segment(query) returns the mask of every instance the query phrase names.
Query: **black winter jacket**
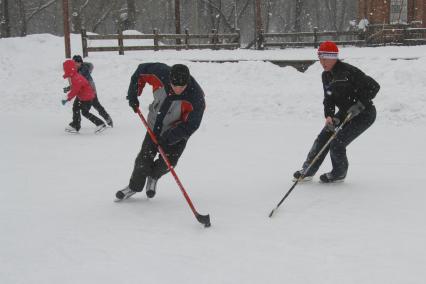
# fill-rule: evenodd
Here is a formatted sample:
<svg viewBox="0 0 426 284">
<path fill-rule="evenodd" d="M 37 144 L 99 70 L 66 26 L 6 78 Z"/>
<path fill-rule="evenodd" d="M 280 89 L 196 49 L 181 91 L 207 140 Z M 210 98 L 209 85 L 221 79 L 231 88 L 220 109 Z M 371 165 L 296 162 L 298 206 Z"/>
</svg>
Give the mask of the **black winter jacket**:
<svg viewBox="0 0 426 284">
<path fill-rule="evenodd" d="M 348 109 L 355 103 L 359 101 L 365 106 L 367 110 L 373 105 L 372 99 L 376 96 L 381 86 L 372 78 L 357 68 L 351 65 L 338 60 L 331 71 L 324 71 L 322 74 L 322 79 L 324 91 L 324 98 L 323 102 L 324 106 L 324 113 L 325 117 L 333 117 L 335 114 L 335 107 L 339 107 L 339 113 L 345 115 Z"/>
</svg>

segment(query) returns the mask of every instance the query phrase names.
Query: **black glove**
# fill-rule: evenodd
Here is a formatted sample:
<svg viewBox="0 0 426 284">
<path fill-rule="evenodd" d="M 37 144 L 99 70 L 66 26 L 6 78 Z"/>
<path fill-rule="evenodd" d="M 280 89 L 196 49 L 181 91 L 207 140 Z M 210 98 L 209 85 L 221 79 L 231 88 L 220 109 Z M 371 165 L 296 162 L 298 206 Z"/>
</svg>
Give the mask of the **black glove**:
<svg viewBox="0 0 426 284">
<path fill-rule="evenodd" d="M 129 105 L 133 110 L 136 114 L 139 107 L 139 100 L 136 98 L 132 98 L 134 99 L 129 99 Z"/>
<path fill-rule="evenodd" d="M 340 119 L 336 117 L 333 117 L 332 119 L 333 123 L 329 124 L 326 124 L 326 127 L 328 131 L 334 132 L 336 128 L 340 123 Z"/>
<path fill-rule="evenodd" d="M 64 93 L 68 93 L 70 91 L 71 87 L 72 86 L 66 86 L 68 87 L 64 87 L 63 90 Z"/>
<path fill-rule="evenodd" d="M 351 118 L 353 118 L 360 114 L 365 108 L 365 106 L 359 101 L 353 105 L 348 109 L 347 113 L 351 115 Z"/>
</svg>

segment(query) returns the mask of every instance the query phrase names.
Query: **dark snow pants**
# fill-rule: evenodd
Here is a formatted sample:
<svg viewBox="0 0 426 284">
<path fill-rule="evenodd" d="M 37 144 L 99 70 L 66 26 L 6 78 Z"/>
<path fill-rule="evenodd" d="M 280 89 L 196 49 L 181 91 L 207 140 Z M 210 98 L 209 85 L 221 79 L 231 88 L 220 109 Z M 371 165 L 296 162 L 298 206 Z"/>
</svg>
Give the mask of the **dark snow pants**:
<svg viewBox="0 0 426 284">
<path fill-rule="evenodd" d="M 157 147 L 151 139 L 147 132 L 141 147 L 141 149 L 135 161 L 133 172 L 130 179 L 129 186 L 133 191 L 139 192 L 143 190 L 147 176 L 158 179 L 169 171 L 165 162 L 161 155 L 154 161 L 155 158 L 158 152 Z M 162 145 L 163 150 L 164 150 L 169 161 L 173 167 L 175 167 L 186 146 L 187 140 L 184 139 L 173 145 Z"/>
<path fill-rule="evenodd" d="M 370 106 L 348 122 L 332 141 L 319 157 L 306 174 L 306 176 L 311 176 L 315 175 L 326 156 L 329 150 L 333 169 L 331 173 L 335 176 L 338 177 L 346 176 L 349 164 L 346 154 L 346 147 L 356 138 L 372 125 L 376 118 L 376 110 L 374 106 Z M 333 134 L 327 127 L 324 127 L 314 142 L 303 165 L 303 169 L 306 169 Z M 335 117 L 343 117 L 341 114 L 337 113 Z"/>
<path fill-rule="evenodd" d="M 78 130 L 81 128 L 81 114 L 97 126 L 104 124 L 104 123 L 101 119 L 89 112 L 90 109 L 92 105 L 92 101 L 81 101 L 77 98 L 75 98 L 73 105 L 72 112 L 73 110 L 73 119 L 71 123 L 69 125 L 73 127 Z"/>
<path fill-rule="evenodd" d="M 106 111 L 105 109 L 100 103 L 97 96 L 96 96 L 92 103 L 93 108 L 95 108 L 101 117 L 107 122 L 111 121 L 111 117 L 110 116 Z"/>
</svg>

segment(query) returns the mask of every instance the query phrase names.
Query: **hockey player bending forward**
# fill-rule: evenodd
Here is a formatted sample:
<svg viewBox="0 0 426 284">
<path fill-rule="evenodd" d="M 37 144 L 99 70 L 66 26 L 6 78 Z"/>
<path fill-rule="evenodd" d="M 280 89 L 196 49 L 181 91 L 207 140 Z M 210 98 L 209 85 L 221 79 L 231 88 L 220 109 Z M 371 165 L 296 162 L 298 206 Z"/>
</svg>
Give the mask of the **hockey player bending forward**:
<svg viewBox="0 0 426 284">
<path fill-rule="evenodd" d="M 304 172 L 304 180 L 311 180 L 319 168 L 328 152 L 330 151 L 332 166 L 331 172 L 320 175 L 321 182 L 327 183 L 339 181 L 343 181 L 346 176 L 349 164 L 346 154 L 346 147 L 374 123 L 376 116 L 376 110 L 372 100 L 376 95 L 380 88 L 379 84 L 373 79 L 365 74 L 357 68 L 349 64 L 341 62 L 338 58 L 338 49 L 335 43 L 330 41 L 326 41 L 321 44 L 318 50 L 318 56 L 323 69 L 322 78 L 324 93 L 324 98 L 323 102 L 324 106 L 325 126 L 319 134 L 310 150 L 301 170 L 295 172 L 293 176 L 297 180 Z M 349 114 L 350 119 L 337 134 L 325 150 L 318 158 L 316 162 L 305 172 L 311 163 L 323 147 L 334 133 L 334 128 L 344 121 Z M 334 113 L 337 106 L 338 112 Z"/>
<path fill-rule="evenodd" d="M 141 63 L 131 78 L 127 98 L 130 106 L 136 113 L 140 107 L 138 98 L 147 82 L 153 89 L 154 101 L 149 105 L 148 124 L 164 151 L 172 166 L 176 165 L 186 146 L 188 139 L 198 128 L 201 122 L 205 108 L 204 91 L 190 74 L 188 67 L 180 64 L 170 66 L 160 63 Z M 117 200 L 126 199 L 138 192 L 142 191 L 146 182 L 146 194 L 149 199 L 155 196 L 157 182 L 159 178 L 168 172 L 168 167 L 160 154 L 156 160 L 158 152 L 157 147 L 147 131 L 141 149 L 135 161 L 134 168 L 128 186 L 116 193 Z"/>
</svg>

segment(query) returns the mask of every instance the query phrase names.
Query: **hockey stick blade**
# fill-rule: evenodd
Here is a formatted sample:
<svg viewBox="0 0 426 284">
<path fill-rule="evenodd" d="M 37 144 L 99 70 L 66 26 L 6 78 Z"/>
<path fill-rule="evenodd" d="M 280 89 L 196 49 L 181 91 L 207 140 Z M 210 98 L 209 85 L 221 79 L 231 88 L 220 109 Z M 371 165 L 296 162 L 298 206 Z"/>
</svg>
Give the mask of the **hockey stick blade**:
<svg viewBox="0 0 426 284">
<path fill-rule="evenodd" d="M 197 213 L 196 215 L 196 219 L 202 224 L 203 224 L 206 228 L 211 226 L 210 220 L 210 216 L 208 215 L 202 215 Z"/>
</svg>

